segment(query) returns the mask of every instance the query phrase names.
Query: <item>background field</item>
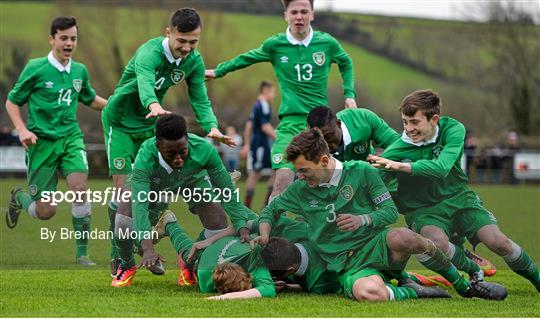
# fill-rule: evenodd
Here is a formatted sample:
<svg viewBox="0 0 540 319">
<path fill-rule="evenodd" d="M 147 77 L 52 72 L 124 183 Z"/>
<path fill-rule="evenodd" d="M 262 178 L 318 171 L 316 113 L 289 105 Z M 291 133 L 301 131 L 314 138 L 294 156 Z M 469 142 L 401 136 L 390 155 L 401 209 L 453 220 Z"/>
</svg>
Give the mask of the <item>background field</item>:
<svg viewBox="0 0 540 319">
<path fill-rule="evenodd" d="M 540 317 L 540 296 L 527 281 L 507 270 L 503 261 L 480 245 L 479 252 L 494 261 L 499 270 L 494 279 L 508 287 L 509 297 L 503 302 L 462 299 L 451 290 L 454 300 L 420 300 L 386 304 L 355 303 L 340 296 L 316 296 L 304 294 L 281 294 L 276 299 L 223 302 L 207 301 L 196 289 L 175 286 L 177 273 L 173 249 L 166 238 L 157 248 L 167 259 L 165 276 L 154 276 L 144 269 L 138 272 L 133 286 L 127 289 L 115 289 L 111 287 L 108 266 L 108 240 L 95 240 L 90 243 L 91 258 L 99 264 L 97 268 L 83 269 L 74 264 L 74 245 L 72 241 L 58 240 L 51 243 L 39 239 L 41 226 L 57 231 L 60 227 L 71 227 L 71 216 L 68 204 L 61 204 L 55 217 L 47 222 L 32 220 L 25 214 L 21 215 L 19 225 L 13 230 L 7 228 L 2 219 L 0 227 L 0 287 L 2 294 L 0 301 L 0 316 L 76 316 L 103 316 L 122 317 L 135 316 L 234 317 L 242 316 L 255 317 L 279 316 L 284 317 L 394 317 L 398 316 L 419 317 L 431 316 L 438 317 Z M 540 260 L 539 234 L 540 216 L 540 186 L 474 186 L 489 208 L 495 213 L 504 232 L 525 248 L 534 259 Z M 197 218 L 186 211 L 183 204 L 174 204 L 173 208 L 180 222 L 192 237 L 200 231 L 200 224 Z M 93 226 L 105 231 L 108 222 L 105 207 L 93 205 Z M 6 208 L 9 191 L 13 185 L 25 185 L 25 180 L 10 180 L 0 182 L 0 207 Z M 110 182 L 103 180 L 90 180 L 90 188 L 96 190 L 106 188 Z M 254 205 L 257 212 L 261 206 L 264 187 L 261 183 Z M 415 261 L 411 261 L 408 268 L 425 272 Z"/>
</svg>

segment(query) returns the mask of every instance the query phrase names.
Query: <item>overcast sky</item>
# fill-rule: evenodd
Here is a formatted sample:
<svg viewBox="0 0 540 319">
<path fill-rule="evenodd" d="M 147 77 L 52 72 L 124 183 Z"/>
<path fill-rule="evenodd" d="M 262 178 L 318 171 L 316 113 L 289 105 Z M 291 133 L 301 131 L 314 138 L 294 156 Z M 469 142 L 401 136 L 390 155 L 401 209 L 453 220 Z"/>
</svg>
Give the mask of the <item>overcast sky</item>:
<svg viewBox="0 0 540 319">
<path fill-rule="evenodd" d="M 315 0 L 315 10 L 331 9 L 332 11 L 347 12 L 353 12 L 397 16 L 424 17 L 428 18 L 454 20 L 475 19 L 480 19 L 481 14 L 470 9 L 476 6 L 478 2 L 487 2 L 491 0 L 398 0 Z M 540 0 L 514 0 L 513 2 L 518 2 L 522 5 L 528 7 L 533 6 L 540 7 Z"/>
</svg>

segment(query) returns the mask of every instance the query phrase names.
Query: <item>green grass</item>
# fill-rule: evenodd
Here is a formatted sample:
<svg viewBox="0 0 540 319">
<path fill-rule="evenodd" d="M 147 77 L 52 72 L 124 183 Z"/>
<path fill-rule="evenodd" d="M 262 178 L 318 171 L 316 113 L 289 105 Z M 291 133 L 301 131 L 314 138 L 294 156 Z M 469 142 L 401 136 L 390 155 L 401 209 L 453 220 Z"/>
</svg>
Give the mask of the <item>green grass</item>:
<svg viewBox="0 0 540 319">
<path fill-rule="evenodd" d="M 108 271 L 108 240 L 93 240 L 90 244 L 91 257 L 99 264 L 96 268 L 82 269 L 74 264 L 74 242 L 67 240 L 56 240 L 51 243 L 39 239 L 41 226 L 57 231 L 60 227 L 71 227 L 71 216 L 68 204 L 61 204 L 56 216 L 48 221 L 31 220 L 25 213 L 14 230 L 8 229 L 2 221 L 0 227 L 0 287 L 2 294 L 0 301 L 0 316 L 5 317 L 94 317 L 98 316 L 117 317 L 146 316 L 159 317 L 176 316 L 191 317 L 429 317 L 540 317 L 540 296 L 527 281 L 508 270 L 500 257 L 494 255 L 481 246 L 479 252 L 494 261 L 499 270 L 494 280 L 505 285 L 509 291 L 509 297 L 503 302 L 463 299 L 451 291 L 454 298 L 450 300 L 418 300 L 401 302 L 370 304 L 348 300 L 341 296 L 318 296 L 303 294 L 280 294 L 277 298 L 265 300 L 221 301 L 208 301 L 193 288 L 178 287 L 175 283 L 177 274 L 173 250 L 168 240 L 163 240 L 156 249 L 166 257 L 167 273 L 163 276 L 154 276 L 144 269 L 138 272 L 133 286 L 127 289 L 115 289 L 109 286 L 111 280 Z M 540 186 L 473 186 L 489 207 L 495 213 L 504 232 L 528 251 L 535 260 L 540 260 L 540 250 L 538 246 L 540 219 Z M 193 238 L 200 230 L 201 226 L 197 218 L 186 211 L 184 205 L 176 204 L 172 206 L 180 222 Z M 13 185 L 25 185 L 25 180 L 4 179 L 0 183 L 0 207 L 6 208 L 9 191 Z M 103 231 L 107 226 L 106 208 L 95 204 L 93 208 L 93 226 Z M 256 209 L 260 209 L 266 186 L 261 183 L 258 187 L 254 204 Z M 90 180 L 90 189 L 103 189 L 111 184 L 106 180 Z M 421 269 L 417 262 L 410 262 L 408 269 Z M 62 190 L 66 183 L 61 181 Z"/>
</svg>

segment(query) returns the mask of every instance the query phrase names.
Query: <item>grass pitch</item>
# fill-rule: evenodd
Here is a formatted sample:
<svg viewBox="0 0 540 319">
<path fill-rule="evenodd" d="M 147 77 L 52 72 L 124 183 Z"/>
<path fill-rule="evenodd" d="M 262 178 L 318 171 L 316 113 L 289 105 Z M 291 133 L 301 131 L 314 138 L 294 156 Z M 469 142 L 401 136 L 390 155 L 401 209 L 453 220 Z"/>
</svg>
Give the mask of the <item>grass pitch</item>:
<svg viewBox="0 0 540 319">
<path fill-rule="evenodd" d="M 163 276 L 155 276 L 143 269 L 139 270 L 132 287 L 125 289 L 111 288 L 108 266 L 109 248 L 108 240 L 91 240 L 90 245 L 91 258 L 98 263 L 97 267 L 86 269 L 74 264 L 74 240 L 55 240 L 51 242 L 40 239 L 40 229 L 44 227 L 53 230 L 71 226 L 70 205 L 61 204 L 56 216 L 48 221 L 33 220 L 23 213 L 16 228 L 12 230 L 7 228 L 2 219 L 0 227 L 0 287 L 2 294 L 0 301 L 0 317 L 11 317 L 181 317 L 525 317 L 540 317 L 540 296 L 530 283 L 508 270 L 500 257 L 494 255 L 482 246 L 478 249 L 480 253 L 494 261 L 498 268 L 498 273 L 492 280 L 505 285 L 509 291 L 509 297 L 503 302 L 463 299 L 450 290 L 454 298 L 450 300 L 415 300 L 400 302 L 371 304 L 363 302 L 354 302 L 341 296 L 329 295 L 325 296 L 285 293 L 276 298 L 261 300 L 208 301 L 193 287 L 176 287 L 177 273 L 173 249 L 166 238 L 156 247 L 166 258 L 167 273 Z M 497 217 L 503 232 L 526 249 L 536 261 L 540 261 L 540 250 L 537 244 L 540 238 L 540 186 L 475 186 L 474 188 Z M 180 204 L 174 204 L 173 208 L 180 222 L 193 238 L 200 230 L 200 222 Z M 93 205 L 92 227 L 106 231 L 108 222 L 105 206 Z M 8 203 L 9 191 L 13 185 L 25 185 L 25 180 L 1 180 L 0 185 L 0 207 L 5 208 Z M 91 189 L 103 189 L 111 184 L 107 180 L 93 180 L 89 182 Z M 261 184 L 257 191 L 254 207 L 259 210 L 266 187 Z M 411 262 L 408 268 L 427 273 L 415 262 Z"/>
</svg>

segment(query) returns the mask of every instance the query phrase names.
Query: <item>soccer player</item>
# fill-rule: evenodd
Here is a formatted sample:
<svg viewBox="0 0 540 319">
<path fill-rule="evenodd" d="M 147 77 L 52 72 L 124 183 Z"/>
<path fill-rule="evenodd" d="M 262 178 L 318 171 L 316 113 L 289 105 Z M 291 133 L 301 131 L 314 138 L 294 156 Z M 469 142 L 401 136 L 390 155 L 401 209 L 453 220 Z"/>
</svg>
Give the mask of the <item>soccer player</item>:
<svg viewBox="0 0 540 319">
<path fill-rule="evenodd" d="M 540 291 L 540 272 L 535 263 L 523 249 L 502 233 L 493 214 L 485 208 L 478 195 L 467 187 L 467 177 L 461 167 L 461 158 L 463 154 L 465 131 L 463 124 L 452 118 L 440 115 L 442 104 L 439 95 L 431 90 L 418 90 L 405 97 L 400 104 L 400 109 L 404 130 L 401 138 L 385 150 L 381 156 L 370 156 L 373 165 L 395 173 L 398 181 L 397 202 L 400 212 L 404 212 L 406 221 L 411 229 L 430 239 L 451 258 L 453 264 L 472 275 L 475 279 L 482 280 L 476 276 L 477 269 L 472 261 L 463 254 L 461 250 L 450 243 L 448 238 L 455 232 L 467 237 L 472 243 L 483 243 L 492 251 L 501 256 L 512 270 L 527 279 Z"/>
<path fill-rule="evenodd" d="M 217 128 L 218 123 L 207 95 L 204 72 L 205 68 L 203 59 L 197 48 L 202 29 L 202 22 L 195 9 L 183 8 L 174 12 L 171 16 L 169 25 L 166 29 L 166 37 L 153 38 L 142 45 L 136 52 L 126 67 L 119 82 L 102 115 L 102 121 L 110 174 L 112 175 L 114 186 L 120 189 L 124 187 L 126 177 L 132 171 L 132 164 L 142 143 L 155 135 L 155 117 L 169 113 L 162 106 L 162 100 L 170 87 L 185 81 L 188 89 L 188 97 L 198 123 L 207 132 L 209 137 L 219 140 L 229 145 L 235 144 L 231 138 L 221 134 Z M 114 218 L 118 203 L 111 202 L 109 207 L 110 231 L 114 229 Z M 115 273 L 118 263 L 116 251 L 112 245 L 111 254 L 111 273 Z"/>
<path fill-rule="evenodd" d="M 282 95 L 282 99 L 278 115 L 280 119 L 276 134 L 276 139 L 272 148 L 272 167 L 276 172 L 272 198 L 282 193 L 287 186 L 294 180 L 294 174 L 292 166 L 284 160 L 285 148 L 292 138 L 306 127 L 306 115 L 312 108 L 323 105 L 328 105 L 327 90 L 327 85 L 331 64 L 337 63 L 343 79 L 345 108 L 356 108 L 354 81 L 354 74 L 352 61 L 335 38 L 324 32 L 314 31 L 310 25 L 314 18 L 313 0 L 282 0 L 285 9 L 284 17 L 288 25 L 286 32 L 271 37 L 264 41 L 260 47 L 239 55 L 232 59 L 219 64 L 215 70 L 206 70 L 206 77 L 211 78 L 223 77 L 228 73 L 261 62 L 270 62 L 277 77 Z"/>
<path fill-rule="evenodd" d="M 262 81 L 259 87 L 259 93 L 258 98 L 252 108 L 249 119 L 245 126 L 244 135 L 245 144 L 242 151 L 245 154 L 249 153 L 249 162 L 252 164 L 248 168 L 248 176 L 246 186 L 246 195 L 244 203 L 247 207 L 251 206 L 252 199 L 254 195 L 256 185 L 260 179 L 262 169 L 271 169 L 271 146 L 274 139 L 275 141 L 275 130 L 271 123 L 271 104 L 275 97 L 276 91 L 274 85 L 266 81 Z M 265 202 L 266 205 L 273 189 L 273 175 L 268 181 L 268 189 Z"/>
<path fill-rule="evenodd" d="M 333 157 L 341 161 L 358 160 L 366 161 L 368 155 L 375 153 L 372 144 L 373 140 L 380 148 L 386 148 L 400 137 L 398 133 L 394 130 L 381 118 L 373 112 L 367 109 L 347 109 L 334 113 L 329 107 L 316 107 L 309 112 L 307 119 L 307 125 L 311 128 L 315 127 L 321 130 L 331 152 Z"/>
<path fill-rule="evenodd" d="M 373 140 L 380 148 L 386 148 L 396 141 L 400 139 L 400 135 L 388 126 L 386 122 L 377 115 L 371 111 L 366 109 L 348 109 L 340 111 L 336 114 L 330 109 L 325 107 L 318 107 L 311 110 L 307 118 L 308 127 L 317 127 L 321 130 L 328 145 L 333 157 L 341 161 L 358 160 L 366 161 L 368 155 L 376 153 L 371 144 Z M 467 263 L 467 267 L 464 269 L 460 266 L 456 266 L 461 270 L 468 270 L 469 273 L 473 274 L 473 278 L 482 278 L 484 273 L 488 276 L 494 275 L 496 270 L 495 266 L 488 260 L 470 252 L 463 247 L 462 237 L 458 236 L 459 237 L 451 240 L 457 244 L 449 243 L 453 247 L 452 251 L 459 250 L 459 252 L 453 256 L 461 256 L 465 254 L 468 256 L 473 256 L 475 264 Z M 395 180 L 387 181 L 387 186 L 393 195 L 397 188 L 397 184 Z"/>
<path fill-rule="evenodd" d="M 7 97 L 6 106 L 8 115 L 19 134 L 19 138 L 26 151 L 28 174 L 29 194 L 17 187 L 11 191 L 11 197 L 6 219 L 9 228 L 16 227 L 21 207 L 33 218 L 48 220 L 56 214 L 56 205 L 43 198 L 44 193 L 50 193 L 56 190 L 58 179 L 56 173 L 59 168 L 67 181 L 69 191 L 82 192 L 87 190 L 88 165 L 83 136 L 75 115 L 79 102 L 99 111 L 105 106 L 106 100 L 96 94 L 90 83 L 88 72 L 84 65 L 71 59 L 78 43 L 78 27 L 75 17 L 58 17 L 52 21 L 49 40 L 52 49 L 48 56 L 30 60 Z M 91 204 L 81 195 L 72 205 L 72 219 L 74 230 L 78 232 L 89 230 L 90 226 Z M 88 238 L 84 236 L 76 240 L 76 263 L 91 266 L 96 264 L 88 258 Z M 23 122 L 19 108 L 28 103 L 28 126 Z"/>
<path fill-rule="evenodd" d="M 130 183 L 125 187 L 131 189 L 131 201 L 120 203 L 115 219 L 115 243 L 121 258 L 121 263 L 112 281 L 112 286 L 130 286 L 136 269 L 133 253 L 134 239 L 119 235 L 133 229 L 141 235 L 140 242 L 143 253 L 142 265 L 149 268 L 159 262 L 160 257 L 153 248 L 153 238 L 149 238 L 154 224 L 158 223 L 159 213 L 167 208 L 166 201 L 176 201 L 181 194 L 193 213 L 198 215 L 205 229 L 204 233 L 206 238 L 218 233 L 227 227 L 227 213 L 232 221 L 234 228 L 240 235 L 242 240 L 247 241 L 250 235 L 247 227 L 248 213 L 254 214 L 241 203 L 238 190 L 233 184 L 215 148 L 205 139 L 187 132 L 185 119 L 177 114 L 169 114 L 161 117 L 156 124 L 156 136 L 144 142 L 137 155 Z M 205 172 L 207 178 L 198 178 L 201 171 Z M 164 199 L 164 191 L 168 191 L 168 199 Z M 162 194 L 157 199 L 152 194 Z"/>
<path fill-rule="evenodd" d="M 329 149 L 319 129 L 312 129 L 303 132 L 293 138 L 286 150 L 287 160 L 293 163 L 299 178 L 263 210 L 259 222 L 260 236 L 255 241 L 264 245 L 268 243 L 270 231 L 276 217 L 287 211 L 293 211 L 304 217 L 310 229 L 309 241 L 327 264 L 327 270 L 337 272 L 346 295 L 357 300 L 381 301 L 428 297 L 445 297 L 449 295 L 424 295 L 425 290 L 416 291 L 406 284 L 400 287 L 395 287 L 386 283 L 387 273 L 397 272 L 401 273 L 410 255 L 414 254 L 423 265 L 447 278 L 461 296 L 501 300 L 506 297 L 506 289 L 499 285 L 482 281 L 472 282 L 463 277 L 451 263 L 447 256 L 430 241 L 405 228 L 387 228 L 396 221 L 398 213 L 390 195 L 377 171 L 364 161 L 351 161 L 343 163 L 330 156 Z"/>
</svg>

